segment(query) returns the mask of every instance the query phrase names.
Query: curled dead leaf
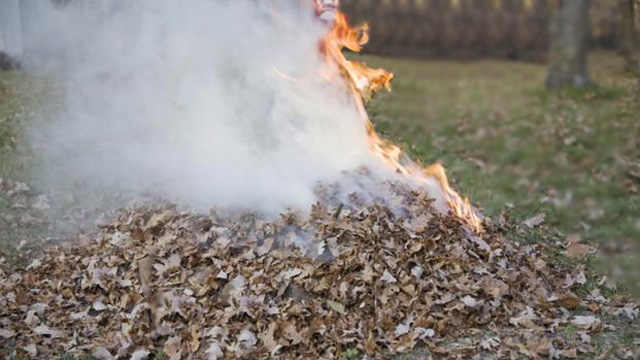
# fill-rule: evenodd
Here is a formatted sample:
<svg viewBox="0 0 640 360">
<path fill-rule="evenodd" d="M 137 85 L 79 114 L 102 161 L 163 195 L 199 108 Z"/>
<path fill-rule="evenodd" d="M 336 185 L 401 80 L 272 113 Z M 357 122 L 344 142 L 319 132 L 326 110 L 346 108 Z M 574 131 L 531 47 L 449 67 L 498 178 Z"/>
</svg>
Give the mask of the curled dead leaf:
<svg viewBox="0 0 640 360">
<path fill-rule="evenodd" d="M 523 222 L 524 225 L 531 229 L 532 229 L 538 226 L 544 222 L 546 216 L 544 213 L 540 213 L 535 216 L 524 221 Z"/>
</svg>

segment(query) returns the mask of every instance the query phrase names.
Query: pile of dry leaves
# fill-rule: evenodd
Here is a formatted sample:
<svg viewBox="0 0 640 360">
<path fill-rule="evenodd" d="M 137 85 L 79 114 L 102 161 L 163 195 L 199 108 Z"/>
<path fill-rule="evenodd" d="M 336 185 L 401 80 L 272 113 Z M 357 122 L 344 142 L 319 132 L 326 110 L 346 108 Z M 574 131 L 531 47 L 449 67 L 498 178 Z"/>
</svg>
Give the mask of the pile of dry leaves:
<svg viewBox="0 0 640 360">
<path fill-rule="evenodd" d="M 308 214 L 289 213 L 274 221 L 266 221 L 249 214 L 222 215 L 216 212 L 206 215 L 183 214 L 170 206 L 124 210 L 114 221 L 101 225 L 99 233 L 75 240 L 72 246 L 54 247 L 22 267 L 0 265 L 0 351 L 9 356 L 45 358 L 64 353 L 91 354 L 100 359 L 139 359 L 164 357 L 170 359 L 298 358 L 345 358 L 346 351 L 370 358 L 385 358 L 419 347 L 427 350 L 433 358 L 507 358 L 518 356 L 572 359 L 593 351 L 592 334 L 610 329 L 607 318 L 637 319 L 639 309 L 619 298 L 605 298 L 597 288 L 580 298 L 571 291 L 587 281 L 583 267 L 563 267 L 547 262 L 547 250 L 543 244 L 523 245 L 505 238 L 491 226 L 480 237 L 470 232 L 454 218 L 434 216 L 427 196 L 390 183 L 398 195 L 383 205 L 368 205 L 353 194 L 346 205 L 337 200 L 331 187 L 319 188 L 320 200 Z M 558 334 L 569 325 L 574 330 L 572 341 Z"/>
</svg>

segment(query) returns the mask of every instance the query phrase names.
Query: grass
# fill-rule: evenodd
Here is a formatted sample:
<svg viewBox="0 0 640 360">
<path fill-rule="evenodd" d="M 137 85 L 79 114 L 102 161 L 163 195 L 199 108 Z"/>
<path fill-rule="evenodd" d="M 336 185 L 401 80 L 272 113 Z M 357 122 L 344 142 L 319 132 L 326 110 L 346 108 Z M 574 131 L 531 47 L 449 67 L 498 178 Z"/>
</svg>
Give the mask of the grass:
<svg viewBox="0 0 640 360">
<path fill-rule="evenodd" d="M 60 94 L 54 91 L 53 83 L 49 80 L 26 75 L 19 71 L 0 71 L 0 180 L 7 180 L 31 183 L 32 171 L 36 165 L 36 161 L 33 155 L 33 151 L 27 140 L 27 133 L 37 122 L 43 112 L 54 111 L 61 103 L 59 99 Z M 0 255 L 10 262 L 18 261 L 18 253 L 12 250 L 23 241 L 31 248 L 36 243 L 35 239 L 43 239 L 50 235 L 43 226 L 36 225 L 22 226 L 16 226 L 15 218 L 19 219 L 21 214 L 12 207 L 12 203 L 0 195 Z"/>
<path fill-rule="evenodd" d="M 592 77 L 599 84 L 597 88 L 550 93 L 543 88 L 546 70 L 544 65 L 498 61 L 462 62 L 425 61 L 358 56 L 351 57 L 394 72 L 393 92 L 379 94 L 369 106 L 376 128 L 389 138 L 399 141 L 410 153 L 426 164 L 440 162 L 444 164 L 455 187 L 494 220 L 504 215 L 519 222 L 542 212 L 547 215 L 545 225 L 554 230 L 540 229 L 531 230 L 515 229 L 511 236 L 525 242 L 547 240 L 558 242 L 573 233 L 601 246 L 604 257 L 588 260 L 590 272 L 597 268 L 611 269 L 614 262 L 623 275 L 617 278 L 632 292 L 639 293 L 640 283 L 637 265 L 640 243 L 640 102 L 634 89 L 634 81 L 622 72 L 623 63 L 613 53 L 595 53 L 590 60 Z M 18 72 L 0 72 L 0 178 L 28 181 L 34 162 L 24 136 L 32 108 L 46 101 L 47 83 Z M 612 333 L 613 341 L 638 341 L 635 330 L 621 325 L 619 331 Z M 17 234 L 3 231 L 3 220 L 0 216 L 0 249 Z M 548 260 L 566 266 L 575 265 L 574 261 L 559 253 Z M 10 211 L 8 202 L 0 197 L 0 214 Z M 595 286 L 591 273 L 583 291 L 588 292 Z M 344 354 L 344 358 L 357 358 L 359 354 L 351 349 Z M 568 327 L 562 330 L 568 338 L 576 331 Z M 615 291 L 602 286 L 603 293 L 613 296 Z M 27 236 L 28 229 L 16 229 L 20 236 Z"/>
<path fill-rule="evenodd" d="M 27 102 L 26 97 L 22 90 L 26 90 L 23 81 L 27 78 L 19 72 L 0 72 L 0 178 L 20 178 L 27 173 L 29 166 L 28 161 L 25 157 L 20 146 L 26 117 L 25 111 Z"/>
<path fill-rule="evenodd" d="M 373 67 L 382 67 L 396 74 L 392 93 L 380 93 L 369 106 L 377 129 L 393 139 L 402 142 L 407 150 L 426 164 L 439 162 L 444 164 L 455 187 L 481 208 L 485 214 L 495 219 L 504 213 L 519 222 L 542 212 L 546 213 L 546 223 L 566 235 L 576 234 L 611 251 L 611 260 L 626 267 L 626 285 L 639 294 L 640 284 L 636 266 L 640 247 L 640 104 L 634 89 L 635 81 L 622 72 L 623 64 L 614 53 L 595 53 L 590 60 L 592 77 L 598 84 L 597 88 L 550 93 L 543 87 L 546 70 L 544 65 L 495 61 L 468 62 L 420 61 L 357 56 Z"/>
<path fill-rule="evenodd" d="M 631 90 L 633 82 L 622 71 L 622 62 L 614 53 L 597 53 L 591 59 L 592 76 L 601 86 L 596 89 L 550 93 L 543 88 L 545 69 L 544 65 L 495 61 L 465 62 L 421 61 L 358 56 L 372 66 L 385 68 L 396 74 L 391 93 L 380 92 L 370 106 L 377 129 L 389 137 L 404 143 L 408 151 L 425 163 L 442 162 L 447 168 L 452 182 L 489 216 L 495 218 L 504 210 L 519 220 L 543 212 L 547 213 L 547 222 L 566 233 L 578 233 L 586 238 L 604 243 L 635 243 L 640 231 L 640 103 Z M 50 103 L 47 99 L 48 84 L 44 81 L 26 76 L 19 72 L 0 72 L 0 178 L 27 181 L 34 161 L 24 140 L 24 132 L 33 108 Z M 0 198 L 0 207 L 7 203 Z"/>
</svg>

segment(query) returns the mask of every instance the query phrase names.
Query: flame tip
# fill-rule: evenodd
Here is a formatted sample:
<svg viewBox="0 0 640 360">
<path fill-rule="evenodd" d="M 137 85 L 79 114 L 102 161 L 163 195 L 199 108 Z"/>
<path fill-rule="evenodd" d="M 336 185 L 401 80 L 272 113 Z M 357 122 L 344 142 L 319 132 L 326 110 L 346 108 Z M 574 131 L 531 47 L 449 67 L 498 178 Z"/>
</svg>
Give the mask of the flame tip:
<svg viewBox="0 0 640 360">
<path fill-rule="evenodd" d="M 436 164 L 423 168 L 417 165 L 409 166 L 404 166 L 401 161 L 404 157 L 402 150 L 398 147 L 383 139 L 376 133 L 364 106 L 364 101 L 369 101 L 380 90 L 384 88 L 391 92 L 391 82 L 394 78 L 393 74 L 382 69 L 369 69 L 364 62 L 348 61 L 342 52 L 345 47 L 355 52 L 360 52 L 369 39 L 368 32 L 369 26 L 366 22 L 358 28 L 352 28 L 348 25 L 347 18 L 344 14 L 337 12 L 332 28 L 324 40 L 323 47 L 327 60 L 336 64 L 346 79 L 349 88 L 359 111 L 363 117 L 371 151 L 384 163 L 397 172 L 413 180 L 420 181 L 427 177 L 435 179 L 441 189 L 446 202 L 452 212 L 478 234 L 482 232 L 482 222 L 474 210 L 468 197 L 463 199 L 449 184 L 444 167 L 440 164 Z"/>
</svg>

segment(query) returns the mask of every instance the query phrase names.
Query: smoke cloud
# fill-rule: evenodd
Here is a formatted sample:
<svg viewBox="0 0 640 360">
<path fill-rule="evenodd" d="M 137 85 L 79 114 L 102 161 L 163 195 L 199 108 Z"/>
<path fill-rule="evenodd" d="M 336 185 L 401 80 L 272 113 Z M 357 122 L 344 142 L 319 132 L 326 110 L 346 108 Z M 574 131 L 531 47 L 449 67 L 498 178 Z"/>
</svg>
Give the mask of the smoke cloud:
<svg viewBox="0 0 640 360">
<path fill-rule="evenodd" d="M 141 0 L 124 2 L 107 16 L 91 17 L 85 12 L 67 8 L 40 9 L 37 28 L 30 31 L 32 49 L 47 61 L 34 61 L 38 69 L 61 78 L 65 99 L 63 109 L 32 131 L 43 164 L 41 177 L 48 183 L 132 195 L 152 195 L 195 208 L 225 207 L 235 209 L 247 208 L 268 213 L 276 213 L 287 207 L 306 208 L 315 201 L 313 190 L 318 181 L 336 181 L 343 172 L 365 165 L 375 168 L 376 163 L 368 149 L 363 123 L 336 70 L 325 64 L 318 50 L 318 42 L 327 29 L 312 17 L 311 9 L 301 9 L 298 1 L 281 2 L 275 1 L 223 0 Z"/>
</svg>

